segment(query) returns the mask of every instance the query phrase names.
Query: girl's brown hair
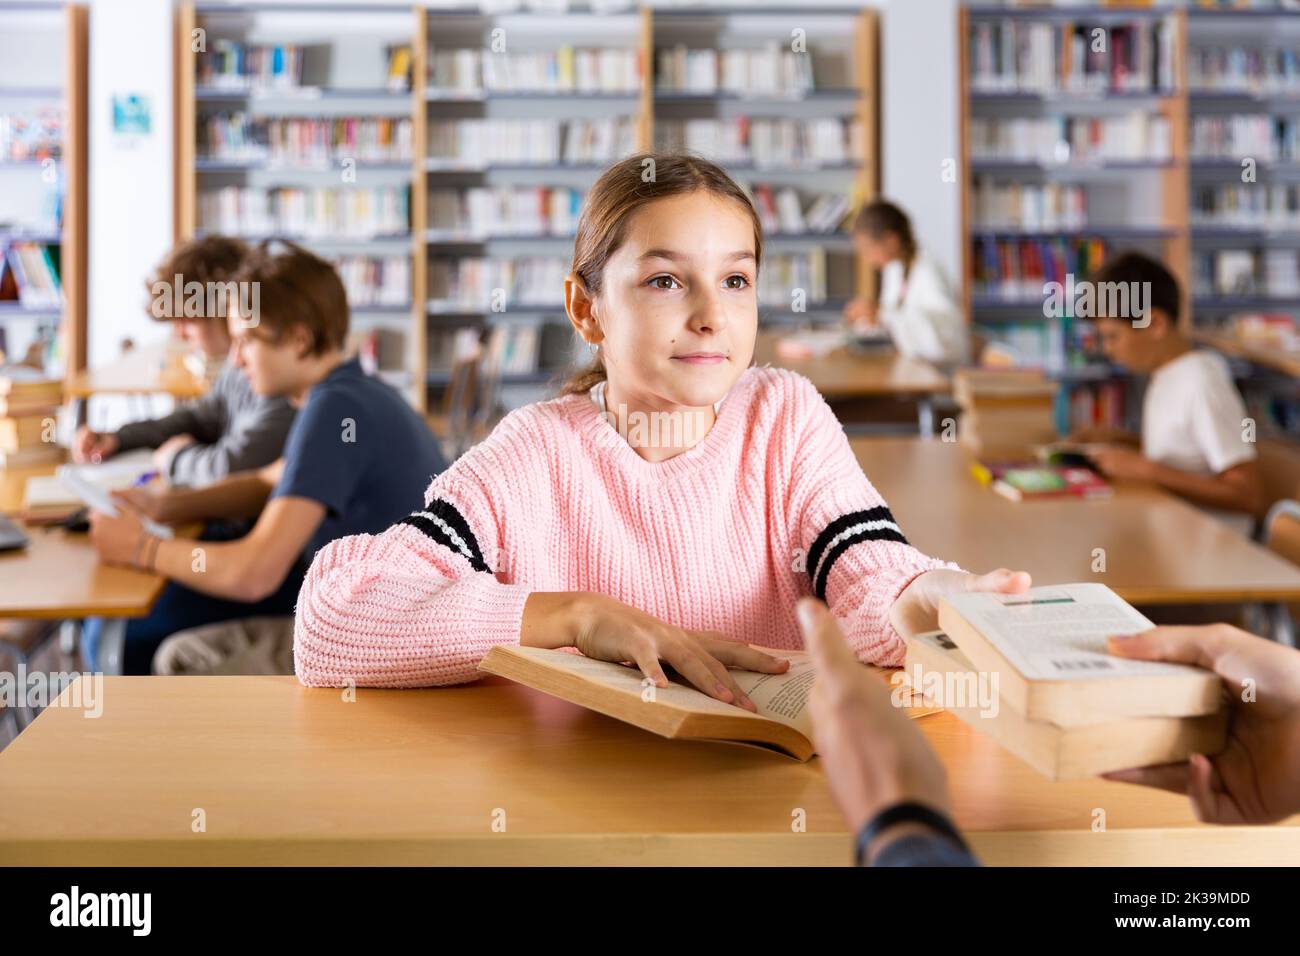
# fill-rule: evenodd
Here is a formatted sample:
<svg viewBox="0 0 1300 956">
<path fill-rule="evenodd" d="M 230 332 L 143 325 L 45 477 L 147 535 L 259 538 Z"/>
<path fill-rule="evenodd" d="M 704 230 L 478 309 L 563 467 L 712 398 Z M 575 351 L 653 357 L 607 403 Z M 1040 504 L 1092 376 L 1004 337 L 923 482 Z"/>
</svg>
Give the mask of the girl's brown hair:
<svg viewBox="0 0 1300 956">
<path fill-rule="evenodd" d="M 917 253 L 917 246 L 910 220 L 900 207 L 883 200 L 876 200 L 863 207 L 855 219 L 853 229 L 874 239 L 881 239 L 890 234 L 898 236 L 904 262 L 910 266 Z"/>
<path fill-rule="evenodd" d="M 594 297 L 601 292 L 604 267 L 625 241 L 629 221 L 635 213 L 654 201 L 702 190 L 719 197 L 734 200 L 751 219 L 754 232 L 756 267 L 761 264 L 763 249 L 762 225 L 748 195 L 715 163 L 687 153 L 635 153 L 605 171 L 587 195 L 577 224 L 572 271 L 580 280 L 588 295 Z M 584 393 L 607 377 L 599 348 L 592 363 L 568 379 L 559 391 L 561 395 Z"/>
</svg>

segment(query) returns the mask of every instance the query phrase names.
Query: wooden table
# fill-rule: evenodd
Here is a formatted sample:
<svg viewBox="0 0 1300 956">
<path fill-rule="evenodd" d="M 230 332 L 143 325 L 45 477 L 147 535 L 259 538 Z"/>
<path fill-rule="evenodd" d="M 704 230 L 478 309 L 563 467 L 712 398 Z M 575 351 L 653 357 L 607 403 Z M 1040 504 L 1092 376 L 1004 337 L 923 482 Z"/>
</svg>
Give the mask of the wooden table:
<svg viewBox="0 0 1300 956">
<path fill-rule="evenodd" d="M 886 500 L 907 538 L 920 549 L 971 570 L 989 571 L 1000 566 L 1030 571 L 1038 585 L 1091 581 L 1105 583 L 1130 602 L 1139 604 L 1283 602 L 1300 600 L 1300 569 L 1246 538 L 1191 505 L 1154 486 L 1120 482 L 1112 499 L 1091 502 L 1072 499 L 1011 502 L 978 483 L 970 473 L 971 456 L 957 443 L 909 438 L 864 438 L 850 440 L 864 471 Z M 1104 549 L 1105 573 L 1093 572 L 1098 549 Z"/>
<path fill-rule="evenodd" d="M 167 349 L 157 346 L 144 346 L 133 349 L 114 362 L 70 374 L 64 383 L 64 393 L 68 399 L 83 400 L 97 394 L 168 394 L 178 399 L 192 399 L 200 397 L 208 391 L 209 383 L 201 377 L 194 375 L 182 366 L 164 367 Z"/>
<path fill-rule="evenodd" d="M 932 365 L 922 360 L 904 357 L 891 349 L 855 352 L 846 347 L 837 348 L 824 357 L 795 360 L 779 357 L 775 348 L 782 334 L 768 330 L 760 332 L 755 344 L 755 361 L 757 365 L 769 364 L 798 372 L 808 378 L 827 400 L 869 397 L 895 396 L 917 400 L 918 424 L 922 436 L 933 434 L 932 398 L 951 391 L 951 380 Z"/>
<path fill-rule="evenodd" d="M 126 619 L 149 615 L 168 581 L 158 575 L 102 563 L 87 534 L 67 532 L 58 528 L 27 525 L 23 529 L 30 541 L 25 549 L 0 553 L 0 618 L 80 619 L 99 616 L 105 619 L 101 639 L 101 667 L 110 672 L 119 672 L 124 645 Z M 22 508 L 27 478 L 54 473 L 54 465 L 0 471 L 0 512 L 12 514 Z M 188 525 L 182 532 L 197 532 L 199 525 Z"/>
<path fill-rule="evenodd" d="M 89 720 L 80 709 L 51 706 L 0 757 L 0 861 L 14 865 L 615 864 L 848 864 L 852 840 L 828 793 L 819 759 L 804 765 L 768 752 L 722 744 L 671 741 L 496 677 L 468 686 L 417 691 L 358 690 L 352 703 L 337 689 L 305 689 L 292 677 L 108 677 L 101 683 L 102 716 Z M 1293 863 L 1300 858 L 1300 818 L 1268 828 L 1214 828 L 1196 823 L 1183 797 L 1099 780 L 1050 782 L 954 717 L 940 712 L 918 722 L 947 767 L 957 820 L 984 861 L 991 864 L 1250 865 Z M 1106 811 L 1105 832 L 1092 830 L 1097 807 Z M 805 814 L 806 832 L 791 832 L 795 812 Z M 203 833 L 192 830 L 197 810 L 202 812 Z"/>
</svg>

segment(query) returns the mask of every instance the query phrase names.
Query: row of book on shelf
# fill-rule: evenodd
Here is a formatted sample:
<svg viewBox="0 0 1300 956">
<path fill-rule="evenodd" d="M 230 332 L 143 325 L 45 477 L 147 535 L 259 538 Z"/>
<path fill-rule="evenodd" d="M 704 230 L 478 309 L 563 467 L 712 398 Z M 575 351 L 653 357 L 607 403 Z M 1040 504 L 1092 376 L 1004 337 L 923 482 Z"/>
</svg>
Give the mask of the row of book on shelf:
<svg viewBox="0 0 1300 956">
<path fill-rule="evenodd" d="M 430 260 L 428 286 L 432 312 L 503 312 L 515 308 L 555 309 L 560 307 L 564 280 L 572 267 L 569 259 L 556 256 L 492 257 L 453 257 L 432 256 Z M 829 299 L 828 257 L 825 249 L 815 247 L 795 253 L 784 253 L 767 256 L 758 277 L 758 302 L 764 306 L 789 307 L 795 299 L 807 304 L 823 303 Z"/>
<path fill-rule="evenodd" d="M 1300 183 L 1256 183 L 1244 184 L 1230 183 L 1226 184 L 1205 184 L 1194 186 L 1190 214 L 1192 224 L 1279 229 L 1300 229 Z"/>
<path fill-rule="evenodd" d="M 1300 93 L 1300 49 L 1283 45 L 1252 46 L 1238 45 L 1207 45 L 1199 43 L 1189 49 L 1188 66 L 1188 82 L 1192 90 L 1247 93 L 1258 95 Z"/>
<path fill-rule="evenodd" d="M 1293 248 L 1273 248 L 1269 249 L 1221 249 L 1198 251 L 1193 254 L 1193 292 L 1198 295 L 1300 297 L 1300 250 Z"/>
<path fill-rule="evenodd" d="M 977 236 L 973 238 L 974 289 L 977 294 L 993 299 L 1020 301 L 1044 298 L 1046 283 L 1065 283 L 1069 275 L 1082 279 L 1093 273 L 1101 264 L 1107 251 L 1107 244 L 1101 238 L 1062 237 L 1014 239 Z"/>
<path fill-rule="evenodd" d="M 667 92 L 718 93 L 752 96 L 799 96 L 815 90 L 813 59 L 811 52 L 786 50 L 774 42 L 757 49 L 737 49 L 689 48 L 684 43 L 656 50 L 656 89 Z"/>
<path fill-rule="evenodd" d="M 202 231 L 244 236 L 274 236 L 316 238 L 362 238 L 378 236 L 397 236 L 410 233 L 409 190 L 406 186 L 317 188 L 279 187 L 267 189 L 232 185 L 200 191 L 198 199 L 198 222 Z"/>
<path fill-rule="evenodd" d="M 656 146 L 661 149 L 686 150 L 704 155 L 717 162 L 766 166 L 840 165 L 861 162 L 866 152 L 863 126 L 859 121 L 832 117 L 799 120 L 793 119 L 757 118 L 744 116 L 726 120 L 710 119 L 666 120 L 655 124 Z"/>
<path fill-rule="evenodd" d="M 1141 93 L 1171 90 L 1176 87 L 1175 28 L 1170 21 L 1152 18 L 1129 21 L 1076 22 L 1039 21 L 1022 18 L 979 19 L 972 23 L 968 38 L 971 89 L 983 93 L 1091 93 L 1096 92 Z"/>
<path fill-rule="evenodd" d="M 209 113 L 202 117 L 197 126 L 198 151 L 202 158 L 235 161 L 253 161 L 274 163 L 323 164 L 344 159 L 391 162 L 408 161 L 412 158 L 412 121 L 408 118 L 372 117 L 265 117 L 238 111 L 226 113 Z"/>
<path fill-rule="evenodd" d="M 1244 158 L 1252 158 L 1259 162 L 1282 162 L 1300 160 L 1300 122 L 1295 117 L 1254 114 L 1233 114 L 1194 117 L 1191 126 L 1190 154 L 1193 159 L 1210 158 L 1239 161 Z"/>
<path fill-rule="evenodd" d="M 551 165 L 609 163 L 635 151 L 636 143 L 636 123 L 628 117 L 593 120 L 504 119 L 434 120 L 428 125 L 428 152 L 431 159 L 469 166 L 493 164 Z"/>
<path fill-rule="evenodd" d="M 197 81 L 201 87 L 227 91 L 254 91 L 283 92 L 301 90 L 305 86 L 314 88 L 311 79 L 327 76 L 333 52 L 331 44 L 251 43 L 227 37 L 214 37 L 197 56 Z M 409 90 L 412 53 L 410 44 L 391 44 L 386 47 L 387 67 L 383 75 L 374 77 L 373 86 L 397 92 Z"/>
<path fill-rule="evenodd" d="M 973 181 L 971 191 L 971 211 L 975 229 L 1015 229 L 1028 231 L 1045 230 L 1081 229 L 1088 223 L 1086 190 L 1081 185 L 1057 182 L 1037 183 L 999 182 L 988 176 L 979 176 Z"/>
<path fill-rule="evenodd" d="M 440 48 L 429 51 L 427 90 L 431 96 L 472 96 L 495 92 L 523 92 L 531 94 L 638 93 L 642 87 L 644 70 L 639 50 L 619 47 L 576 47 L 566 44 L 554 49 L 531 51 L 494 51 L 482 48 Z"/>
<path fill-rule="evenodd" d="M 486 369 L 501 375 L 516 376 L 558 371 L 574 366 L 576 337 L 567 321 L 541 320 L 500 322 L 487 326 L 464 326 L 431 330 L 427 358 L 428 368 L 436 374 L 446 374 L 459 362 L 470 360 L 481 361 Z"/>
<path fill-rule="evenodd" d="M 11 241 L 0 245 L 0 302 L 18 302 L 25 308 L 60 308 L 62 303 L 60 272 L 60 245 L 28 241 Z"/>
<path fill-rule="evenodd" d="M 1065 115 L 1044 117 L 972 117 L 968 123 L 971 159 L 1040 163 L 1044 165 L 1108 161 L 1166 161 L 1172 156 L 1169 120 L 1163 116 L 1142 111 L 1133 111 L 1122 115 L 1106 116 Z"/>
<path fill-rule="evenodd" d="M 472 187 L 461 189 L 433 189 L 429 191 L 429 227 L 437 236 L 450 239 L 545 235 L 567 237 L 575 233 L 583 195 L 578 189 L 560 186 L 531 186 L 527 187 Z M 832 233 L 840 230 L 850 210 L 850 198 L 844 193 L 818 193 L 805 198 L 793 187 L 756 183 L 749 188 L 765 232 L 787 234 Z"/>
<path fill-rule="evenodd" d="M 409 256 L 389 256 L 381 257 L 344 255 L 331 258 L 343 281 L 349 305 L 353 308 L 380 307 L 407 307 L 411 301 L 411 260 Z"/>
</svg>

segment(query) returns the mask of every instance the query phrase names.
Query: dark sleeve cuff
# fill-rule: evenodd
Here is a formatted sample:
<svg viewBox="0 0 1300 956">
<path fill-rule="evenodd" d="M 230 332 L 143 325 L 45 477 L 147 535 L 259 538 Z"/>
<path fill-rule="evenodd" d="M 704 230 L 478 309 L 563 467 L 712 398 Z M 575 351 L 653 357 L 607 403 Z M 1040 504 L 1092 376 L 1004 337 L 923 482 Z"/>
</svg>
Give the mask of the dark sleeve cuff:
<svg viewBox="0 0 1300 956">
<path fill-rule="evenodd" d="M 937 834 L 911 834 L 889 841 L 876 856 L 871 865 L 878 867 L 976 867 L 981 864 L 968 852 L 945 837 Z"/>
</svg>

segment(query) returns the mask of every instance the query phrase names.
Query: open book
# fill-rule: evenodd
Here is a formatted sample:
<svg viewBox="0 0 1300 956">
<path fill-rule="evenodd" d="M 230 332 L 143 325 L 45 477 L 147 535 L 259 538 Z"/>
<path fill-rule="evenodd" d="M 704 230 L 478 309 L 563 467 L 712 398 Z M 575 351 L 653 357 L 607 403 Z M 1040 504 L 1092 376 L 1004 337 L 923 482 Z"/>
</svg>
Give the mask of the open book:
<svg viewBox="0 0 1300 956">
<path fill-rule="evenodd" d="M 1028 719 L 1069 726 L 1099 722 L 1124 717 L 1189 716 L 1213 713 L 1223 706 L 1222 681 L 1210 671 L 1182 664 L 1132 660 L 1109 655 L 1106 638 L 1149 630 L 1152 623 L 1103 584 L 1087 583 L 1035 588 L 1024 594 L 960 593 L 943 597 L 938 616 L 940 626 L 977 671 L 998 673 L 1000 694 L 1006 703 Z"/>
<path fill-rule="evenodd" d="M 778 751 L 804 762 L 813 755 L 811 718 L 806 705 L 814 676 L 813 664 L 805 652 L 759 647 L 759 651 L 791 660 L 789 671 L 778 676 L 731 668 L 732 677 L 759 710 L 757 714 L 718 700 L 674 679 L 669 669 L 670 683 L 667 688 L 655 688 L 636 667 L 596 660 L 569 651 L 501 645 L 491 649 L 479 666 L 480 670 L 501 676 L 668 738 L 700 739 L 753 745 Z M 918 717 L 938 711 L 938 707 L 908 707 L 908 717 Z M 891 672 L 872 667 L 884 682 Z"/>
</svg>

